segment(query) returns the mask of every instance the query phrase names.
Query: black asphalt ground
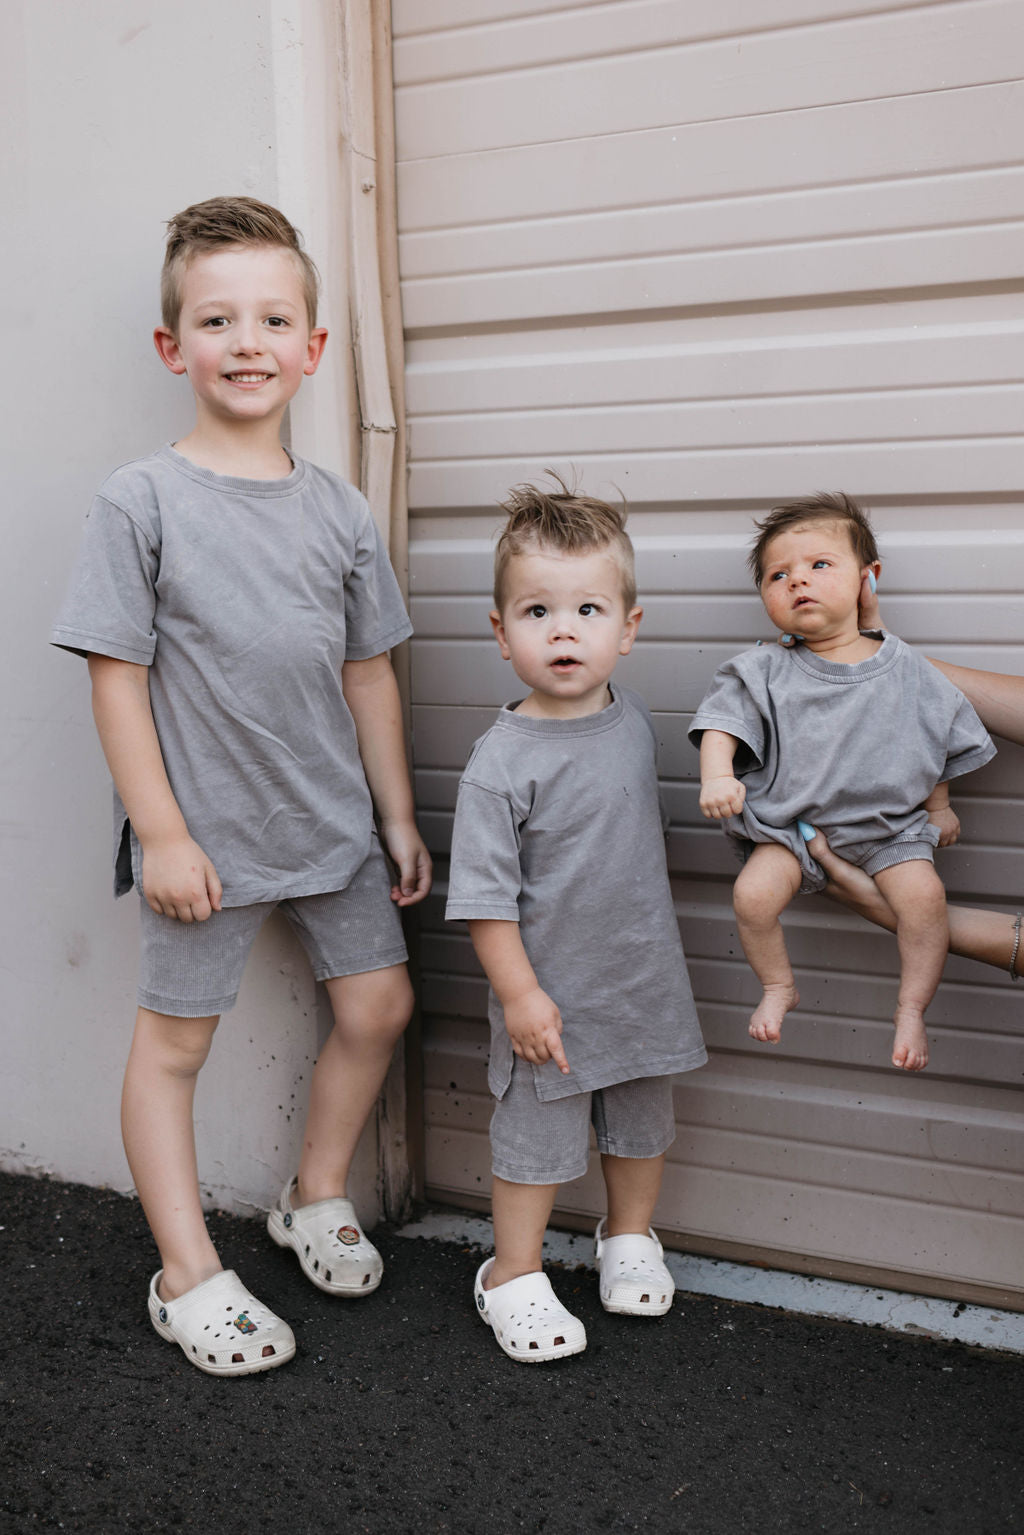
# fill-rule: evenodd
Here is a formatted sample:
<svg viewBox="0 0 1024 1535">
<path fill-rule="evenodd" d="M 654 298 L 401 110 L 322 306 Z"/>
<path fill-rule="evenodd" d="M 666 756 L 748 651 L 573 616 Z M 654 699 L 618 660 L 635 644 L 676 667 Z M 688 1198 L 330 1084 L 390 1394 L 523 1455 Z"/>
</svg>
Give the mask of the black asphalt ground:
<svg viewBox="0 0 1024 1535">
<path fill-rule="evenodd" d="M 641 1321 L 604 1314 L 592 1274 L 562 1272 L 555 1287 L 586 1322 L 590 1344 L 584 1355 L 554 1365 L 527 1367 L 507 1361 L 475 1314 L 470 1287 L 480 1254 L 457 1246 L 376 1231 L 387 1268 L 382 1288 L 363 1301 L 332 1301 L 305 1282 L 293 1254 L 272 1247 L 260 1224 L 218 1214 L 210 1220 L 222 1254 L 257 1294 L 292 1323 L 300 1343 L 294 1362 L 266 1374 L 223 1381 L 204 1376 L 151 1330 L 144 1303 L 154 1255 L 137 1203 L 102 1190 L 0 1175 L 3 1311 L 0 1531 L 202 1531 L 222 1535 L 332 1531 L 470 1535 L 650 1531 L 708 1535 L 798 1531 L 976 1535 L 1024 1528 L 1024 1361 L 862 1328 L 811 1321 L 761 1308 L 681 1295 L 667 1318 Z"/>
</svg>

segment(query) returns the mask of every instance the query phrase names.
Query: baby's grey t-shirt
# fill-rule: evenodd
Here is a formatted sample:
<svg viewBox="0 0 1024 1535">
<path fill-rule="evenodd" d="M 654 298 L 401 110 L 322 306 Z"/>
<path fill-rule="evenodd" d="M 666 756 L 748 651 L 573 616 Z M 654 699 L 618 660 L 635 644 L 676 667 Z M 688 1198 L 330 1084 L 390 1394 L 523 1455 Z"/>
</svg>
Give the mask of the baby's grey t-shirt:
<svg viewBox="0 0 1024 1535">
<path fill-rule="evenodd" d="M 504 708 L 487 734 L 476 741 L 458 791 L 446 916 L 449 920 L 487 918 L 519 922 L 524 947 L 542 987 L 560 1008 L 570 1075 L 564 1077 L 552 1061 L 532 1068 L 539 1099 L 551 1100 L 635 1079 L 689 1070 L 707 1061 L 669 887 L 655 765 L 656 738 L 647 709 L 635 693 L 613 687 L 613 702 L 600 713 L 577 719 L 537 719 Z M 488 1085 L 498 1098 L 508 1089 L 514 1058 L 499 1001 L 490 993 L 491 1050 Z"/>
<path fill-rule="evenodd" d="M 363 496 L 339 477 L 297 458 L 286 479 L 253 481 L 213 474 L 168 447 L 118 469 L 105 482 L 92 505 L 70 587 L 51 634 L 52 643 L 80 654 L 94 653 L 148 666 L 152 710 L 167 773 L 191 835 L 210 857 L 224 886 L 224 905 L 234 906 L 345 888 L 371 847 L 372 805 L 340 679 L 342 663 L 384 653 L 412 632 L 395 579 Z M 125 812 L 115 793 L 116 892 L 121 894 L 140 878 L 141 858 L 134 837 L 128 866 Z"/>
<path fill-rule="evenodd" d="M 934 667 L 893 634 L 875 634 L 883 642 L 874 656 L 852 665 L 829 662 L 801 644 L 788 649 L 775 644 L 749 649 L 719 668 L 688 732 L 696 745 L 706 729 L 722 730 L 739 739 L 733 768 L 748 792 L 741 815 L 723 822 L 726 832 L 743 843 L 777 842 L 789 847 L 801 862 L 807 890 L 824 888 L 825 874 L 808 853 L 795 824 L 798 818 L 825 832 L 833 850 L 859 862 L 866 846 L 896 839 L 935 844 L 938 834 L 921 805 L 937 784 L 980 767 L 995 755 L 995 748 L 969 701 Z"/>
</svg>

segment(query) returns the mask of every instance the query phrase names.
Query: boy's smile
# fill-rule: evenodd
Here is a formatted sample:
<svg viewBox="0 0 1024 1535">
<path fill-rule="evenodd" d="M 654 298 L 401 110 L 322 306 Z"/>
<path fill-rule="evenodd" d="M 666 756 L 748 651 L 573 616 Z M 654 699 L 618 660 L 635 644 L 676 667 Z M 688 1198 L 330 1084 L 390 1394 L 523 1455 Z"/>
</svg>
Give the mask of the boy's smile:
<svg viewBox="0 0 1024 1535">
<path fill-rule="evenodd" d="M 622 595 L 622 573 L 613 555 L 602 550 L 578 555 L 539 549 L 512 557 L 507 572 L 507 592 L 502 613 L 493 610 L 490 616 L 504 658 L 511 660 L 517 676 L 533 690 L 519 710 L 526 715 L 575 719 L 599 711 L 609 703 L 607 684 L 619 657 L 630 651 L 643 612 L 637 607 L 626 613 Z"/>
<path fill-rule="evenodd" d="M 766 548 L 761 596 L 771 621 L 780 631 L 803 637 L 813 649 L 856 641 L 858 634 L 858 606 L 864 571 L 853 549 L 847 528 L 841 523 L 817 520 L 783 530 L 772 539 Z"/>
<path fill-rule="evenodd" d="M 302 279 L 294 257 L 283 246 L 230 246 L 196 256 L 181 275 L 181 314 L 176 335 L 161 325 L 154 339 L 163 361 L 174 373 L 187 373 L 196 398 L 198 428 L 232 424 L 265 424 L 276 432 L 285 409 L 306 375 L 316 371 L 327 334 L 322 328 L 310 330 Z"/>
</svg>

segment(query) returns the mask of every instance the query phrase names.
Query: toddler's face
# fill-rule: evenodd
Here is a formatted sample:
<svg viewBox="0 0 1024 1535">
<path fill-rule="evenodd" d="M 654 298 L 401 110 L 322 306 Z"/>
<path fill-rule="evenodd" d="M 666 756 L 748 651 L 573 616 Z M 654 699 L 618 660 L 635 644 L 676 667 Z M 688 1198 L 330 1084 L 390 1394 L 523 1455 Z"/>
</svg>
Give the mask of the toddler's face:
<svg viewBox="0 0 1024 1535">
<path fill-rule="evenodd" d="M 811 640 L 831 638 L 852 626 L 856 629 L 858 602 L 866 566 L 862 566 L 854 552 L 846 525 L 836 522 L 817 521 L 788 528 L 774 537 L 766 547 L 761 595 L 771 621 L 781 631 Z"/>
<path fill-rule="evenodd" d="M 513 557 L 506 573 L 506 596 L 503 611 L 489 615 L 504 658 L 511 661 L 518 677 L 531 688 L 530 711 L 551 717 L 574 718 L 597 712 L 608 703 L 607 684 L 620 655 L 629 653 L 643 612 L 639 607 L 625 612 L 620 568 L 612 555 L 598 550 L 585 555 L 570 555 L 540 549 Z"/>
</svg>

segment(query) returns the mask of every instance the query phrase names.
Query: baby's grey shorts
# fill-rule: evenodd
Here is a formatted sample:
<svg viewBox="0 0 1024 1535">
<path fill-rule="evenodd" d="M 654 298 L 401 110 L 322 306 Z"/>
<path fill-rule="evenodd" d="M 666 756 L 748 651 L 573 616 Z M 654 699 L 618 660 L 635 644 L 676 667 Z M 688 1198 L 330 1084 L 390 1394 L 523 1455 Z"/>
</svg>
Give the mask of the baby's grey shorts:
<svg viewBox="0 0 1024 1535">
<path fill-rule="evenodd" d="M 509 1089 L 495 1105 L 490 1128 L 493 1175 L 510 1183 L 534 1185 L 565 1183 L 585 1174 L 589 1160 L 589 1130 L 592 1122 L 599 1152 L 632 1159 L 651 1158 L 663 1154 L 676 1138 L 671 1075 L 637 1079 L 544 1102 L 537 1097 L 531 1064 L 516 1057 Z"/>
<path fill-rule="evenodd" d="M 374 836 L 369 855 L 344 890 L 222 909 L 203 922 L 184 923 L 155 913 L 141 900 L 139 1004 L 157 1013 L 184 1018 L 210 1017 L 231 1009 L 236 1001 L 244 966 L 259 929 L 274 910 L 280 908 L 303 945 L 317 980 L 368 972 L 404 962 L 407 954 L 398 910 L 390 898 L 391 877 L 382 850 Z"/>
</svg>

